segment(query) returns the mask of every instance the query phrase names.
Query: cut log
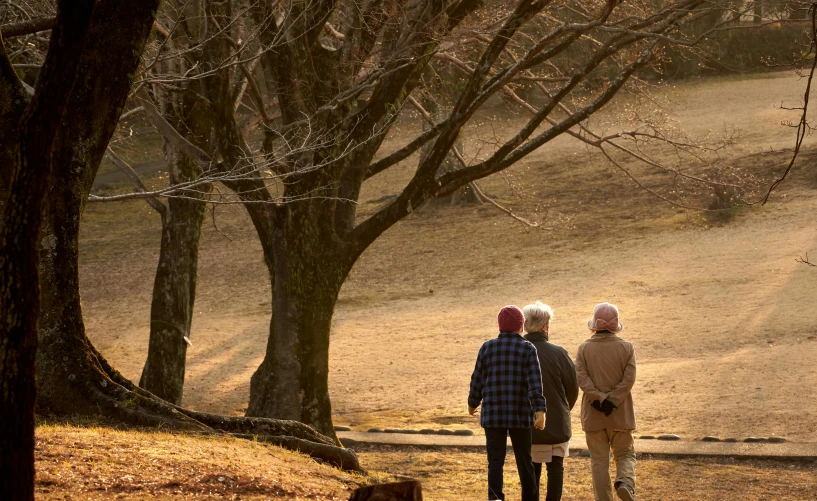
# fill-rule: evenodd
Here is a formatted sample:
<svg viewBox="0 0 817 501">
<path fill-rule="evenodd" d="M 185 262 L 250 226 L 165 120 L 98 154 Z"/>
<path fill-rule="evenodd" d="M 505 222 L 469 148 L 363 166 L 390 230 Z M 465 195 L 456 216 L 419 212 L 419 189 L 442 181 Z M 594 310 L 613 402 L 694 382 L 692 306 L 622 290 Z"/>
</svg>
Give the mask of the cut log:
<svg viewBox="0 0 817 501">
<path fill-rule="evenodd" d="M 400 482 L 374 485 L 358 488 L 352 494 L 349 501 L 422 501 L 421 483 L 418 481 L 406 481 Z"/>
</svg>

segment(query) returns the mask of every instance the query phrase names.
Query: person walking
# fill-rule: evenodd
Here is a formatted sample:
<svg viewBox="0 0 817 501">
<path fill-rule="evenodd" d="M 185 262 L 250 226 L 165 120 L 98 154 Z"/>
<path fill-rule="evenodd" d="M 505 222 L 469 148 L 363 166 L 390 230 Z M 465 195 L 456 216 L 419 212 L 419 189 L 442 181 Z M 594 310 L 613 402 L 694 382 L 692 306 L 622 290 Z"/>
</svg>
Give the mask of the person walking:
<svg viewBox="0 0 817 501">
<path fill-rule="evenodd" d="M 636 461 L 632 431 L 636 429 L 636 419 L 631 391 L 636 379 L 636 358 L 633 344 L 616 335 L 624 328 L 619 319 L 619 310 L 614 304 L 602 303 L 594 308 L 593 317 L 588 322 L 588 327 L 593 333 L 592 337 L 579 346 L 576 361 L 576 369 L 579 385 L 583 392 L 581 412 L 581 421 L 590 455 L 595 501 L 613 501 L 609 470 L 609 456 L 612 449 L 616 470 L 616 477 L 613 487 L 620 500 L 635 501 Z"/>
<path fill-rule="evenodd" d="M 543 429 L 545 425 L 546 401 L 542 392 L 541 375 L 536 348 L 520 336 L 524 323 L 524 314 L 517 306 L 509 305 L 501 309 L 498 315 L 499 336 L 486 342 L 480 348 L 471 380 L 468 401 L 468 413 L 473 416 L 481 404 L 480 423 L 485 430 L 488 465 L 488 500 L 504 500 L 503 483 L 503 472 L 506 453 L 506 439 L 510 435 L 519 475 L 522 492 L 522 501 L 538 501 L 539 496 L 531 454 L 532 428 Z"/>
<path fill-rule="evenodd" d="M 532 433 L 532 455 L 537 483 L 541 490 L 542 463 L 546 465 L 547 476 L 546 501 L 561 501 L 564 477 L 564 467 L 563 463 L 569 452 L 569 442 L 572 435 L 570 413 L 577 400 L 579 392 L 575 366 L 567 351 L 560 346 L 550 342 L 550 323 L 553 318 L 553 308 L 539 301 L 523 307 L 526 334 L 524 338 L 533 344 L 537 352 L 542 375 L 543 394 L 548 405 L 544 430 L 535 429 Z"/>
</svg>

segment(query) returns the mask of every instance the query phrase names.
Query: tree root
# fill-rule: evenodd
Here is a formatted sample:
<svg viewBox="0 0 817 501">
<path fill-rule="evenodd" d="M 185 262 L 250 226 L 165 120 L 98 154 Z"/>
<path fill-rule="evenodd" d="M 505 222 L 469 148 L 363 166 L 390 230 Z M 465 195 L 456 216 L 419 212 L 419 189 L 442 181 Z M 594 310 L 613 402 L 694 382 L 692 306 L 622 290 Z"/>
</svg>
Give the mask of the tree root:
<svg viewBox="0 0 817 501">
<path fill-rule="evenodd" d="M 86 340 L 83 347 L 84 357 L 62 358 L 63 378 L 52 374 L 43 381 L 39 409 L 55 415 L 84 415 L 118 421 L 130 426 L 145 426 L 207 434 L 231 436 L 271 444 L 306 454 L 315 459 L 348 471 L 362 471 L 354 451 L 337 446 L 332 439 L 299 422 L 273 419 L 223 416 L 199 412 L 183 408 L 164 401 L 135 385 L 112 368 L 100 353 Z"/>
</svg>

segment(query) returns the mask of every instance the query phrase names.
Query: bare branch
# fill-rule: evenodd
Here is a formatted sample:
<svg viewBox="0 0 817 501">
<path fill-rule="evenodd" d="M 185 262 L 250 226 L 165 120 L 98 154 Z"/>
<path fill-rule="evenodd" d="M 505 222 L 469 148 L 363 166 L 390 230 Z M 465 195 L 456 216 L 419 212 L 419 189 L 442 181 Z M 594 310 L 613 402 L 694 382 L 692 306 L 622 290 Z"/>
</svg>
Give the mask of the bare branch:
<svg viewBox="0 0 817 501">
<path fill-rule="evenodd" d="M 56 17 L 40 17 L 16 23 L 0 25 L 0 32 L 5 39 L 13 38 L 28 35 L 39 32 L 51 30 L 56 26 Z"/>
<path fill-rule="evenodd" d="M 105 154 L 107 158 L 113 162 L 130 180 L 138 192 L 143 193 L 147 192 L 148 190 L 137 173 L 134 171 L 132 167 L 108 147 Z M 153 197 L 150 197 L 145 199 L 148 204 L 161 215 L 163 227 L 167 217 L 167 207 L 160 201 Z"/>
<path fill-rule="evenodd" d="M 791 171 L 797 158 L 806 135 L 810 129 L 807 119 L 808 108 L 812 82 L 817 68 L 817 4 L 812 4 L 810 8 L 811 18 L 811 37 L 808 56 L 812 58 L 812 64 L 807 79 L 807 83 L 803 99 L 802 113 L 798 124 L 795 145 L 793 154 L 783 174 L 776 180 L 772 183 L 767 192 L 758 202 L 754 202 L 749 205 L 759 204 L 764 205 L 768 201 L 772 193 L 787 177 Z"/>
</svg>

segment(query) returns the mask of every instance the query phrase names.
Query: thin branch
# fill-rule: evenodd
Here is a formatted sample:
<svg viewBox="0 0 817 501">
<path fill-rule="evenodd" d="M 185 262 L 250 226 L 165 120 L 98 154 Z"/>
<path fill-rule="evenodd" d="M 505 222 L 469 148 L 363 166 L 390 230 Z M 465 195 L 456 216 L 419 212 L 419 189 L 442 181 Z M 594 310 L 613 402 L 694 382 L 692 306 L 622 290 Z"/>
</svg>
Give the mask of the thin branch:
<svg viewBox="0 0 817 501">
<path fill-rule="evenodd" d="M 475 181 L 467 184 L 477 195 L 481 199 L 488 202 L 517 221 L 529 227 L 539 227 L 538 222 L 532 222 L 526 219 L 516 215 L 509 209 L 501 205 L 486 194 L 477 186 Z M 408 100 L 418 111 L 425 121 L 433 126 L 434 122 L 432 117 L 416 99 L 412 96 L 408 96 Z M 467 167 L 467 163 L 455 145 L 452 145 L 451 150 L 462 167 Z"/>
<path fill-rule="evenodd" d="M 149 192 L 137 173 L 133 169 L 132 167 L 108 147 L 105 153 L 106 157 L 114 163 L 130 180 L 137 191 L 141 193 Z M 148 204 L 161 215 L 162 221 L 164 227 L 167 217 L 167 206 L 154 197 L 144 198 Z"/>
<path fill-rule="evenodd" d="M 800 257 L 794 261 L 803 264 L 805 264 L 812 267 L 817 267 L 817 264 L 810 262 L 808 255 L 806 252 L 805 257 L 806 258 Z"/>
</svg>

